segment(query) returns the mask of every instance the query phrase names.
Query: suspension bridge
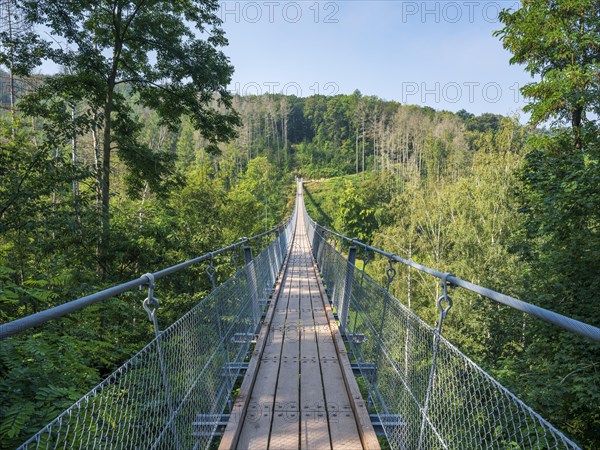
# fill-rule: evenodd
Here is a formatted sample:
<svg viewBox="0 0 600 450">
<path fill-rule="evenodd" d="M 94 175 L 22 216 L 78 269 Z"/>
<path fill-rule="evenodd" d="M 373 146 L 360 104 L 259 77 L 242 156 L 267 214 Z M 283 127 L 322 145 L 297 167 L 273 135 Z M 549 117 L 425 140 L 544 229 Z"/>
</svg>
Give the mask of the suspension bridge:
<svg viewBox="0 0 600 450">
<path fill-rule="evenodd" d="M 404 259 L 339 234 L 314 222 L 305 211 L 302 182 L 298 182 L 295 211 L 285 224 L 260 235 L 114 287 L 0 326 L 1 339 L 142 286 L 148 292 L 143 304 L 154 327 L 155 338 L 116 371 L 19 447 L 23 449 L 43 448 L 154 449 L 380 449 L 379 435 L 393 449 L 578 449 L 578 445 L 565 436 L 448 342 L 441 333 L 443 322 L 451 307 L 450 286 L 460 287 L 599 342 L 600 329 Z M 202 263 L 214 286 L 210 294 L 166 330 L 158 329 L 157 280 Z M 439 315 L 437 327 L 431 327 L 392 296 L 389 289 L 398 262 L 441 280 L 441 295 L 437 300 Z M 355 265 L 357 246 L 388 258 L 387 286 L 381 286 Z M 214 257 L 239 250 L 244 254 L 244 266 L 220 286 L 215 285 Z M 254 258 L 249 243 L 253 241 L 265 243 Z M 343 241 L 347 244 L 347 258 L 341 252 Z"/>
</svg>

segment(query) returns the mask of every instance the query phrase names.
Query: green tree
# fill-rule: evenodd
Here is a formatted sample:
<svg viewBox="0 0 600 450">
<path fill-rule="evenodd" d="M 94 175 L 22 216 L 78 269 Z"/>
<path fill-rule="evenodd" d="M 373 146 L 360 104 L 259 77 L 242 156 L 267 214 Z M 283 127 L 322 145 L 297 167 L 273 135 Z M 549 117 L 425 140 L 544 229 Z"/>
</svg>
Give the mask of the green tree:
<svg viewBox="0 0 600 450">
<path fill-rule="evenodd" d="M 600 179 L 600 145 L 589 142 L 584 144 L 585 151 L 569 152 L 572 142 L 570 136 L 561 135 L 535 140 L 543 149 L 536 149 L 528 154 L 521 175 L 522 185 L 518 195 L 525 221 L 525 226 L 517 248 L 531 270 L 523 274 L 526 299 L 547 308 L 596 326 L 600 326 L 600 315 L 598 309 L 600 283 L 597 276 L 600 271 L 600 197 L 598 190 Z M 551 421 L 573 434 L 578 442 L 591 448 L 596 447 L 600 441 L 600 393 L 597 363 L 600 359 L 600 345 L 559 330 L 540 321 L 531 321 L 527 330 L 527 342 L 526 357 L 514 362 L 515 372 L 523 374 L 513 381 L 519 391 L 524 392 L 526 401 Z M 544 395 L 538 393 L 552 390 L 552 395 Z"/>
<path fill-rule="evenodd" d="M 600 180 L 600 140 L 596 118 L 600 109 L 599 87 L 600 47 L 600 3 L 594 0 L 524 0 L 521 8 L 515 11 L 505 11 L 499 16 L 506 27 L 496 33 L 513 55 L 511 62 L 525 65 L 530 74 L 540 76 L 539 80 L 523 87 L 522 92 L 531 101 L 526 108 L 531 114 L 532 125 L 554 120 L 548 133 L 530 138 L 532 150 L 527 156 L 521 174 L 521 187 L 517 193 L 524 219 L 524 228 L 519 240 L 517 249 L 530 270 L 523 274 L 524 298 L 544 307 L 598 326 L 600 321 L 597 305 L 599 300 L 600 244 L 600 196 L 597 191 Z M 526 346 L 523 356 L 506 362 L 514 376 L 510 382 L 527 403 L 576 439 L 580 444 L 594 448 L 600 444 L 600 390 L 598 378 L 599 345 L 560 330 L 539 321 L 532 320 L 524 330 Z"/>
<path fill-rule="evenodd" d="M 390 200 L 390 193 L 384 176 L 371 175 L 366 181 L 354 182 L 345 179 L 343 188 L 336 203 L 337 211 L 333 227 L 348 236 L 353 237 L 370 244 L 377 229 L 387 222 L 386 208 Z"/>
<path fill-rule="evenodd" d="M 99 249 L 105 266 L 110 233 L 110 175 L 113 150 L 118 150 L 120 159 L 139 176 L 148 180 L 160 178 L 162 174 L 156 168 L 168 170 L 168 165 L 161 164 L 161 158 L 139 142 L 140 123 L 132 117 L 132 109 L 123 92 L 124 87 L 131 88 L 133 101 L 156 111 L 164 124 L 176 129 L 183 114 L 189 116 L 195 128 L 199 129 L 205 138 L 214 143 L 231 138 L 238 120 L 231 107 L 231 95 L 226 89 L 234 70 L 220 48 L 227 44 L 217 12 L 219 6 L 217 1 L 110 0 L 73 2 L 68 0 L 28 1 L 23 2 L 23 9 L 31 22 L 48 28 L 62 46 L 46 50 L 45 57 L 68 69 L 69 73 L 55 76 L 37 95 L 37 105 L 67 89 L 71 100 L 84 100 L 90 104 L 92 125 L 102 129 L 100 165 L 97 176 L 100 188 L 102 227 Z"/>
<path fill-rule="evenodd" d="M 588 119 L 587 113 L 593 112 L 597 115 L 600 111 L 600 98 L 598 94 L 600 87 L 600 78 L 598 74 L 600 67 L 600 3 L 595 0 L 523 0 L 520 8 L 515 11 L 505 10 L 500 14 L 500 19 L 506 26 L 494 34 L 502 39 L 504 47 L 513 53 L 511 63 L 524 64 L 527 71 L 533 76 L 539 76 L 540 80 L 526 85 L 520 90 L 531 101 L 524 109 L 532 114 L 531 123 L 537 124 L 556 119 L 570 122 L 572 131 L 574 148 L 582 149 L 582 128 Z"/>
<path fill-rule="evenodd" d="M 277 187 L 276 172 L 274 167 L 267 158 L 260 156 L 249 161 L 246 171 L 235 186 L 230 190 L 224 212 L 227 232 L 227 241 L 234 241 L 243 236 L 248 237 L 265 230 L 274 225 L 274 214 L 270 213 L 276 200 L 279 195 Z"/>
<path fill-rule="evenodd" d="M 195 161 L 195 150 L 194 131 L 191 124 L 187 119 L 182 122 L 181 130 L 177 144 L 177 163 L 180 168 L 187 168 Z"/>
</svg>

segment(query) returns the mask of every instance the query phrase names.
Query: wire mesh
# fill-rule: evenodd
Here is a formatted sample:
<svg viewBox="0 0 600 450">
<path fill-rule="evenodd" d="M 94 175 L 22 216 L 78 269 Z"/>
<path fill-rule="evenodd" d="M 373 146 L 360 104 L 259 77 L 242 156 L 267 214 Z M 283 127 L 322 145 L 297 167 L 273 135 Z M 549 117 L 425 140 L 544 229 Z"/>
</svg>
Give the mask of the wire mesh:
<svg viewBox="0 0 600 450">
<path fill-rule="evenodd" d="M 349 298 L 347 323 L 340 324 L 346 333 L 352 359 L 360 367 L 371 367 L 375 364 L 376 370 L 365 370 L 360 373 L 368 389 L 367 403 L 380 418 L 390 446 L 395 449 L 575 449 L 580 448 L 500 384 L 429 326 L 365 273 L 350 265 L 340 252 L 329 241 L 329 237 L 320 233 L 304 209 L 309 239 L 329 297 L 333 307 L 339 311 L 345 298 Z M 351 286 L 346 285 L 348 271 L 353 271 L 354 278 L 350 277 Z M 437 347 L 437 356 L 434 364 L 434 352 Z"/>
<path fill-rule="evenodd" d="M 218 426 L 218 419 L 231 401 L 230 394 L 240 372 L 240 363 L 244 361 L 260 322 L 263 306 L 275 283 L 290 245 L 295 223 L 295 212 L 285 228 L 260 254 L 212 292 L 106 379 L 18 448 L 27 449 L 49 448 L 142 449 L 209 448 Z"/>
</svg>

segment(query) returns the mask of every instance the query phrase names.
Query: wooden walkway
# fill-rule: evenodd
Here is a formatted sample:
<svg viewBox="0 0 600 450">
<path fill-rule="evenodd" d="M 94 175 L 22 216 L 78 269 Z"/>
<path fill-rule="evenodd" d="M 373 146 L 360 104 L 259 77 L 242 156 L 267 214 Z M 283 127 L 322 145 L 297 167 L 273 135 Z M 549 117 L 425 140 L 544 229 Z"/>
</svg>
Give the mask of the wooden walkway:
<svg viewBox="0 0 600 450">
<path fill-rule="evenodd" d="M 316 275 L 305 227 L 303 215 L 299 212 L 293 245 L 269 308 L 247 371 L 219 449 L 378 449 L 379 445 L 350 366 L 343 342 L 320 280 Z M 302 211 L 302 198 L 300 193 L 298 200 L 298 211 Z"/>
</svg>

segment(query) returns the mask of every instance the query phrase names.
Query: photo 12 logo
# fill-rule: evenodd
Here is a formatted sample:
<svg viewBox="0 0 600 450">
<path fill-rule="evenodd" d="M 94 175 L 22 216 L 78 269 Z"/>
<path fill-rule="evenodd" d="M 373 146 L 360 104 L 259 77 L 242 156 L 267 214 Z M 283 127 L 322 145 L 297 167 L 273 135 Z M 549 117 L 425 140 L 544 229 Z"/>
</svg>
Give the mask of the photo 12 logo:
<svg viewBox="0 0 600 450">
<path fill-rule="evenodd" d="M 490 23 L 498 23 L 500 12 L 505 9 L 510 9 L 514 10 L 520 7 L 519 2 L 478 1 L 465 1 L 461 2 L 451 1 L 401 1 L 401 22 L 405 23 L 417 21 L 423 23 L 431 22 L 436 23 L 454 23 L 463 22 L 474 23 L 482 21 Z"/>
<path fill-rule="evenodd" d="M 438 82 L 431 83 L 421 82 L 401 82 L 401 102 L 405 104 L 418 103 L 454 103 L 463 102 L 474 103 L 478 102 L 493 103 L 498 103 L 506 95 L 510 95 L 513 103 L 522 103 L 522 98 L 520 92 L 520 84 L 516 82 L 509 86 L 503 86 L 499 83 L 494 81 L 486 82 L 465 81 L 463 82 L 448 82 L 444 83 Z"/>
<path fill-rule="evenodd" d="M 259 96 L 265 94 L 273 94 L 292 95 L 298 97 L 317 95 L 333 96 L 338 94 L 340 89 L 338 84 L 330 81 L 326 82 L 314 82 L 309 85 L 303 85 L 295 81 L 287 82 L 266 81 L 264 82 L 249 82 L 243 83 L 237 82 L 230 85 L 229 92 L 235 95 L 244 96 Z"/>
<path fill-rule="evenodd" d="M 334 24 L 339 22 L 338 14 L 340 9 L 339 3 L 331 1 L 265 1 L 261 2 L 249 1 L 224 1 L 220 3 L 220 14 L 221 20 L 225 23 L 274 23 L 278 22 L 293 23 L 297 23 L 301 21 L 310 21 L 316 23 Z"/>
</svg>

